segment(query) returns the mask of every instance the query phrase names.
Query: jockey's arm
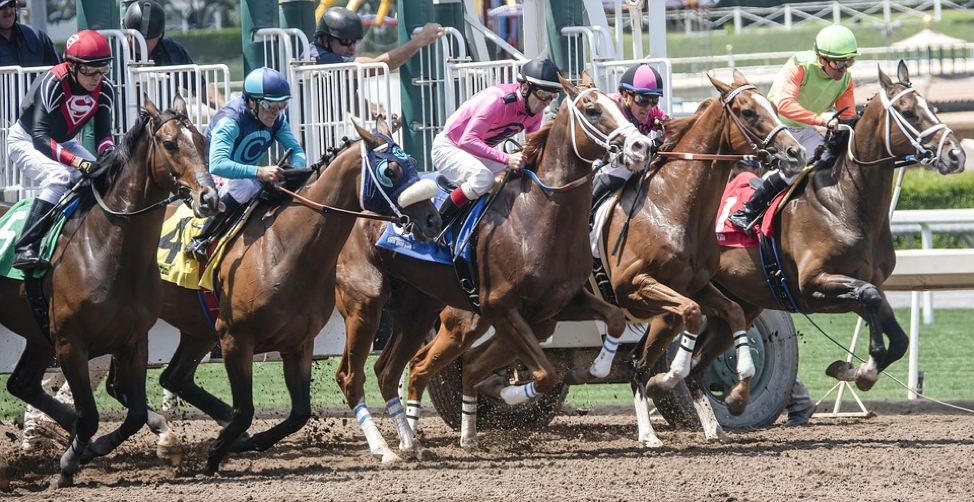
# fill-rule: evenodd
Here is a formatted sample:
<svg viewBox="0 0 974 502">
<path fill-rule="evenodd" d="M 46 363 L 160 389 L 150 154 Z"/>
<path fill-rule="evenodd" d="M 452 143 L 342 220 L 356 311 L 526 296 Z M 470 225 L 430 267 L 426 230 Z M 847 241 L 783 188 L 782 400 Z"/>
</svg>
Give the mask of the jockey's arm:
<svg viewBox="0 0 974 502">
<path fill-rule="evenodd" d="M 296 139 L 286 118 L 282 126 L 275 135 L 275 138 L 284 150 L 293 149 L 289 161 L 292 166 L 300 168 L 306 167 L 307 159 L 305 152 Z"/>
<path fill-rule="evenodd" d="M 115 148 L 112 132 L 112 123 L 113 119 L 111 105 L 115 99 L 113 89 L 107 86 L 102 86 L 102 93 L 99 97 L 99 102 L 98 109 L 94 117 L 94 136 L 96 148 L 96 154 Z"/>
<path fill-rule="evenodd" d="M 258 167 L 237 162 L 232 160 L 232 151 L 235 139 L 240 133 L 239 127 L 236 122 L 229 118 L 223 118 L 215 125 L 210 139 L 209 158 L 209 167 L 211 174 L 231 179 L 246 178 L 256 178 L 258 174 Z"/>
<path fill-rule="evenodd" d="M 772 85 L 772 89 L 779 115 L 791 120 L 814 126 L 825 126 L 825 120 L 818 114 L 802 107 L 798 101 L 798 93 L 805 76 L 805 72 L 803 68 L 794 64 L 790 59 Z"/>
<path fill-rule="evenodd" d="M 57 161 L 69 166 L 77 167 L 82 159 L 65 148 L 51 137 L 50 132 L 53 128 L 51 117 L 56 113 L 60 113 L 60 110 L 56 108 L 47 112 L 44 106 L 35 106 L 33 123 L 32 136 L 32 141 L 34 148 L 53 160 Z"/>
<path fill-rule="evenodd" d="M 486 144 L 482 138 L 486 137 L 491 124 L 487 118 L 488 114 L 483 112 L 477 114 L 468 121 L 467 125 L 458 141 L 456 143 L 458 147 L 477 157 L 491 160 L 503 164 L 507 164 L 509 159 L 509 155 Z"/>
<path fill-rule="evenodd" d="M 856 115 L 856 105 L 854 93 L 854 83 L 850 78 L 849 86 L 837 99 L 834 105 L 836 109 L 841 111 L 838 117 L 845 118 L 850 118 Z"/>
</svg>

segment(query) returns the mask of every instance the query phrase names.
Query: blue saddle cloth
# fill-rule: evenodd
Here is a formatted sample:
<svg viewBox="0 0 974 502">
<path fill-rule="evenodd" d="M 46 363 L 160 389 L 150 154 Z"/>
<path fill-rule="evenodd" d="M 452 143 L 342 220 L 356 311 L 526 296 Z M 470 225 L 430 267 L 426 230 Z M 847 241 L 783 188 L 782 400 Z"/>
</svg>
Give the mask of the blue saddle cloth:
<svg viewBox="0 0 974 502">
<path fill-rule="evenodd" d="M 375 245 L 379 247 L 397 252 L 413 258 L 425 261 L 452 265 L 457 255 L 468 262 L 472 261 L 473 246 L 466 245 L 472 235 L 475 224 L 479 219 L 485 208 L 488 197 L 482 197 L 475 201 L 458 233 L 452 228 L 447 229 L 442 242 L 448 243 L 450 247 L 445 246 L 436 241 L 417 241 L 410 235 L 402 233 L 402 228 L 390 223 L 386 223 L 385 229 Z M 440 187 L 433 201 L 438 208 L 450 194 Z M 437 173 L 428 173 L 421 176 L 425 179 L 436 179 Z"/>
</svg>

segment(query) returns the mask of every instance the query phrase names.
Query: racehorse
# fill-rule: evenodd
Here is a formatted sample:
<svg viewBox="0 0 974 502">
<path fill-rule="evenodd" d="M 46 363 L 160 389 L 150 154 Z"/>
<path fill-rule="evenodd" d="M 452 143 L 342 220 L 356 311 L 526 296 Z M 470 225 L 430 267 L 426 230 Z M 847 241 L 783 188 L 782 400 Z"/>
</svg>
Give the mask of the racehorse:
<svg viewBox="0 0 974 502">
<path fill-rule="evenodd" d="M 312 415 L 310 393 L 313 341 L 335 310 L 335 269 L 338 255 L 353 226 L 362 204 L 355 188 L 363 184 L 361 192 L 375 196 L 374 203 L 362 196 L 367 209 L 385 214 L 404 214 L 401 221 L 421 240 L 432 239 L 440 230 L 440 216 L 430 200 L 436 191 L 432 182 L 420 181 L 412 160 L 385 135 L 374 135 L 356 125 L 362 141 L 347 144 L 323 158 L 316 178 L 299 191 L 294 201 L 271 210 L 261 217 L 251 217 L 227 246 L 214 279 L 214 290 L 219 298 L 219 314 L 214 328 L 203 313 L 196 291 L 165 283 L 162 318 L 181 331 L 180 342 L 171 362 L 161 376 L 160 384 L 217 420 L 224 427 L 210 447 L 205 474 L 214 475 L 227 451 L 263 451 L 302 427 Z M 292 403 L 290 417 L 268 430 L 249 437 L 240 437 L 251 425 L 254 413 L 252 379 L 253 354 L 279 350 Z M 233 397 L 233 408 L 196 385 L 192 378 L 201 359 L 219 339 Z"/>
<path fill-rule="evenodd" d="M 691 348 L 704 323 L 704 316 L 724 319 L 742 339 L 742 348 L 749 356 L 743 312 L 709 283 L 718 268 L 719 250 L 713 228 L 722 192 L 732 167 L 744 155 L 758 155 L 797 175 L 805 165 L 805 151 L 779 120 L 770 102 L 749 84 L 742 73 L 735 70 L 732 85 L 710 77 L 720 96 L 701 105 L 692 117 L 669 121 L 659 158 L 644 177 L 634 177 L 626 184 L 602 226 L 600 247 L 615 300 L 632 321 L 648 322 L 647 331 L 632 353 L 632 383 L 639 427 L 638 441 L 648 447 L 662 446 L 649 421 L 649 396 L 668 390 L 688 374 L 689 364 L 668 373 L 650 376 L 655 362 L 682 331 L 682 345 Z M 567 384 L 583 383 L 607 376 L 619 339 L 607 337 L 603 349 L 591 366 L 582 366 L 566 375 Z M 749 398 L 749 385 L 753 369 L 749 357 L 738 369 L 740 379 L 732 393 L 736 411 L 742 412 Z M 718 422 L 702 422 L 708 439 L 724 439 Z M 703 393 L 695 393 L 695 406 L 710 406 Z"/>
<path fill-rule="evenodd" d="M 50 416 L 73 436 L 60 462 L 60 478 L 53 483 L 57 487 L 70 486 L 81 461 L 107 454 L 142 427 L 149 417 L 146 396 L 149 328 L 157 321 L 160 306 L 160 278 L 155 256 L 169 192 L 175 193 L 191 204 L 197 216 L 215 214 L 219 200 L 204 160 L 204 138 L 186 116 L 186 103 L 178 96 L 169 111 L 161 112 L 146 98 L 144 112 L 109 157 L 106 177 L 91 181 L 95 204 L 87 208 L 82 216 L 70 218 L 64 225 L 51 261 L 52 269 L 43 277 L 43 290 L 49 306 L 49 337 L 43 333 L 24 297 L 24 284 L 18 280 L 0 278 L 0 323 L 27 340 L 27 346 L 7 384 L 9 392 Z M 106 354 L 112 354 L 112 373 L 106 384 L 110 394 L 129 409 L 122 424 L 114 431 L 90 442 L 98 427 L 98 413 L 89 383 L 88 360 Z M 75 412 L 45 393 L 41 386 L 42 375 L 55 355 L 74 396 Z"/>
<path fill-rule="evenodd" d="M 451 306 L 435 342 L 438 354 L 411 371 L 410 394 L 425 387 L 430 375 L 462 353 L 492 325 L 505 335 L 508 345 L 533 372 L 532 392 L 548 392 L 562 379 L 537 345 L 552 334 L 556 319 L 602 319 L 612 334 L 621 334 L 625 326 L 622 312 L 584 290 L 584 283 L 591 270 L 588 247 L 588 213 L 591 206 L 592 162 L 612 152 L 614 160 L 638 172 L 648 160 L 649 140 L 628 123 L 613 100 L 593 87 L 586 72 L 579 87 L 566 80 L 561 80 L 567 99 L 561 104 L 554 119 L 528 138 L 523 155 L 540 184 L 527 176 L 511 179 L 497 192 L 482 217 L 473 242 L 479 285 L 480 315 L 476 315 L 451 265 L 427 262 L 374 246 L 383 226 L 374 222 L 359 222 L 342 253 L 338 270 L 338 307 L 346 322 L 346 346 L 336 377 L 350 407 L 355 408 L 372 453 L 386 463 L 398 460 L 373 424 L 364 403 L 364 366 L 384 308 L 390 309 L 395 319 L 395 331 L 376 364 L 380 388 L 400 438 L 400 451 L 419 457 L 423 451 L 404 415 L 396 389 L 404 368 L 426 339 L 445 304 Z M 470 328 L 462 340 L 449 338 L 456 322 Z M 461 438 L 464 447 L 476 447 L 476 431 Z M 472 386 L 465 389 L 465 399 L 477 399 Z"/>
<path fill-rule="evenodd" d="M 815 170 L 808 175 L 807 184 L 796 190 L 780 210 L 780 218 L 775 224 L 781 268 L 793 305 L 779 301 L 769 288 L 758 249 L 741 247 L 721 247 L 720 267 L 714 280 L 719 288 L 743 307 L 748 325 L 765 309 L 788 310 L 810 313 L 836 313 L 855 312 L 869 324 L 869 360 L 854 369 L 843 360 L 831 364 L 827 373 L 842 380 L 853 381 L 862 390 L 869 390 L 878 379 L 879 373 L 904 355 L 909 340 L 895 317 L 882 286 L 894 269 L 895 256 L 889 221 L 893 173 L 896 163 L 910 156 L 936 168 L 942 174 L 962 172 L 966 154 L 950 129 L 939 121 L 929 104 L 911 87 L 906 65 L 901 61 L 898 66 L 896 83 L 879 68 L 880 91 L 867 105 L 852 132 L 844 153 L 831 170 Z M 708 325 L 706 341 L 700 348 L 699 363 L 692 372 L 697 375 L 729 346 L 725 325 L 718 322 Z M 889 339 L 889 348 L 884 345 L 884 332 Z"/>
</svg>

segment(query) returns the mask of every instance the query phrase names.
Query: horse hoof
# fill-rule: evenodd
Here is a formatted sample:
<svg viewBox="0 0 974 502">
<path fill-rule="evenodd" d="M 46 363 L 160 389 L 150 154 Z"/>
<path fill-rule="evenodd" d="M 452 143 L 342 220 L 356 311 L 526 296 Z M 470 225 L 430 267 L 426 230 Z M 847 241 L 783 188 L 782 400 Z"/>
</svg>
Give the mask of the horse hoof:
<svg viewBox="0 0 974 502">
<path fill-rule="evenodd" d="M 859 390 L 863 391 L 867 391 L 871 390 L 877 381 L 866 378 L 859 377 L 855 379 L 856 386 Z"/>
<path fill-rule="evenodd" d="M 381 466 L 386 467 L 392 466 L 401 463 L 402 459 L 392 451 L 387 451 L 375 454 L 376 458 L 380 459 Z"/>
<path fill-rule="evenodd" d="M 503 378 L 495 374 L 475 385 L 474 389 L 478 392 L 494 398 L 501 399 L 501 390 L 505 387 L 505 382 Z"/>
<path fill-rule="evenodd" d="M 662 448 L 665 444 L 657 437 L 653 437 L 648 439 L 640 439 L 640 446 L 644 448 L 651 449 L 655 449 Z"/>
<path fill-rule="evenodd" d="M 843 381 L 852 381 L 854 378 L 854 366 L 847 361 L 837 360 L 830 364 L 827 368 L 825 372 L 827 376 Z"/>
<path fill-rule="evenodd" d="M 74 485 L 73 480 L 73 475 L 69 474 L 65 474 L 61 473 L 57 478 L 53 479 L 50 484 L 51 488 L 57 489 L 61 488 L 70 487 Z"/>
<path fill-rule="evenodd" d="M 464 450 L 470 453 L 481 452 L 483 451 L 479 443 L 479 440 L 475 438 L 471 439 L 465 439 L 461 438 L 460 446 Z"/>
<path fill-rule="evenodd" d="M 739 416 L 745 411 L 749 401 L 749 384 L 741 381 L 733 388 L 731 392 L 725 400 L 728 411 L 732 416 Z"/>
<path fill-rule="evenodd" d="M 176 467 L 182 463 L 183 457 L 183 451 L 181 447 L 175 447 L 161 446 L 157 446 L 157 457 L 163 460 L 168 460 L 171 466 Z"/>
</svg>

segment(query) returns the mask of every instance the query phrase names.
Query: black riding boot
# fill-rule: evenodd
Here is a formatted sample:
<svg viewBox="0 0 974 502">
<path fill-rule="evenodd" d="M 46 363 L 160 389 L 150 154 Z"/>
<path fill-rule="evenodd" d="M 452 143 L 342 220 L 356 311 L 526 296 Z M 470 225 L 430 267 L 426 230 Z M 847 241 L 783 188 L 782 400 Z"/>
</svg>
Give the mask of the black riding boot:
<svg viewBox="0 0 974 502">
<path fill-rule="evenodd" d="M 220 200 L 225 205 L 225 210 L 207 219 L 198 235 L 190 240 L 182 252 L 187 255 L 201 262 L 207 258 L 207 249 L 212 240 L 218 235 L 220 230 L 228 220 L 233 213 L 242 205 L 228 194 L 223 196 Z"/>
<path fill-rule="evenodd" d="M 23 228 L 23 232 L 20 238 L 15 244 L 15 254 L 13 260 L 12 267 L 20 270 L 41 269 L 49 269 L 52 265 L 40 255 L 40 245 L 42 239 L 49 229 L 52 219 L 47 216 L 55 204 L 36 198 L 33 203 Z"/>
<path fill-rule="evenodd" d="M 763 212 L 780 192 L 789 186 L 787 182 L 781 177 L 780 172 L 776 171 L 767 177 L 740 210 L 736 211 L 727 218 L 735 226 L 743 230 L 748 229 L 752 222 L 762 215 Z"/>
<path fill-rule="evenodd" d="M 593 208 L 599 206 L 604 199 L 624 185 L 626 180 L 625 178 L 610 175 L 603 173 L 598 173 L 593 180 Z"/>
<path fill-rule="evenodd" d="M 463 204 L 458 207 L 454 201 L 453 201 L 452 195 L 447 197 L 439 208 L 439 212 L 443 228 L 446 228 L 453 223 L 453 222 L 462 210 L 469 202 Z M 455 190 L 460 190 L 460 188 L 456 188 Z"/>
</svg>

